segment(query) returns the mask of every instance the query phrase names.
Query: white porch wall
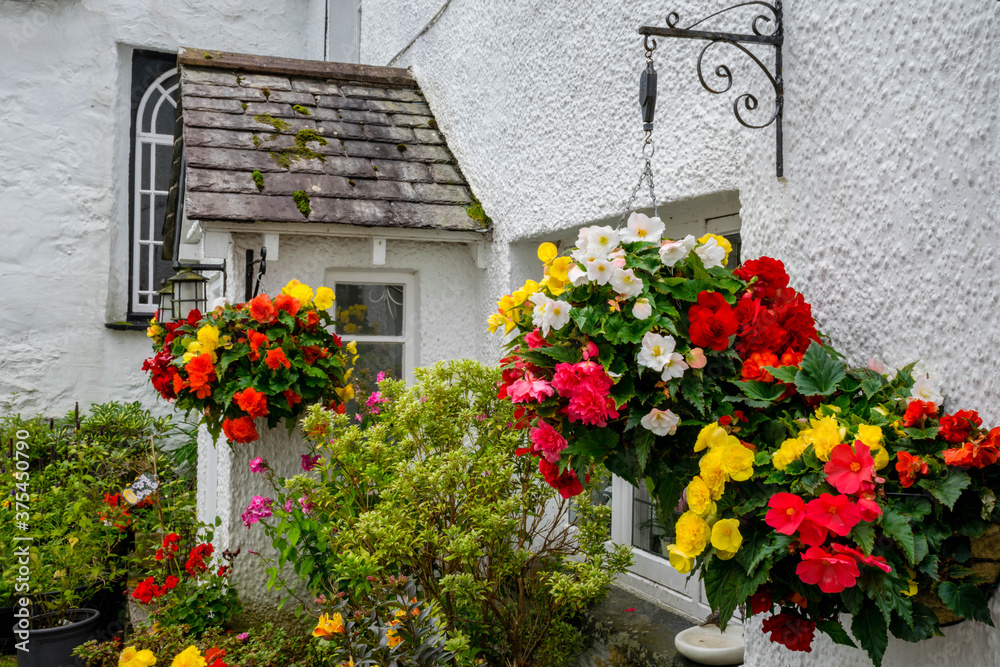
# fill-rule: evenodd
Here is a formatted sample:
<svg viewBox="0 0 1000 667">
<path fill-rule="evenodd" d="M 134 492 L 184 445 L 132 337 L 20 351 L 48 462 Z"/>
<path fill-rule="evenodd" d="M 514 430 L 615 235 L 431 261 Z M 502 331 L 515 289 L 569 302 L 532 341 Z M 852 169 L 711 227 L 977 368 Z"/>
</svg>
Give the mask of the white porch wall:
<svg viewBox="0 0 1000 667">
<path fill-rule="evenodd" d="M 734 67 L 733 95 L 713 96 L 701 89 L 694 68 L 699 47 L 690 41 L 662 39 L 655 54 L 659 85 L 654 171 L 661 205 L 725 190 L 739 192 L 745 254 L 749 258 L 766 254 L 784 260 L 793 284 L 811 302 L 821 329 L 855 363 L 876 355 L 896 367 L 918 358 L 940 382 L 951 405 L 979 409 L 987 423 L 1000 424 L 1000 377 L 992 360 L 1000 341 L 1000 118 L 1000 24 L 995 3 L 918 0 L 903 2 L 785 2 L 785 183 L 774 177 L 774 130 L 744 130 L 732 116 L 732 99 L 744 91 L 737 54 L 706 61 L 708 75 L 721 62 Z M 678 11 L 684 25 L 712 11 L 704 2 L 570 0 L 499 2 L 452 0 L 435 24 L 392 64 L 411 67 L 472 187 L 495 224 L 493 255 L 480 303 L 484 319 L 508 288 L 518 264 L 510 244 L 615 217 L 638 176 L 639 118 L 635 92 L 643 60 L 637 26 L 651 21 L 663 25 L 665 11 Z M 397 55 L 445 4 L 445 0 L 364 0 L 361 62 L 381 65 Z M 947 637 L 911 646 L 892 640 L 885 665 L 997 665 L 1000 631 L 967 622 L 946 631 Z M 772 646 L 750 626 L 747 666 L 866 665 L 866 657 L 819 640 L 812 654 L 794 654 Z M 482 357 L 497 358 L 498 339 L 482 338 Z"/>
<path fill-rule="evenodd" d="M 151 347 L 142 332 L 105 330 L 103 323 L 122 320 L 126 311 L 128 233 L 129 92 L 132 48 L 175 51 L 179 45 L 322 60 L 324 0 L 221 0 L 209 3 L 186 0 L 42 0 L 30 2 L 0 0 L 0 59 L 4 72 L 0 92 L 0 279 L 0 406 L 7 409 L 62 415 L 78 400 L 82 405 L 116 399 L 154 404 L 155 397 L 140 368 Z"/>
</svg>

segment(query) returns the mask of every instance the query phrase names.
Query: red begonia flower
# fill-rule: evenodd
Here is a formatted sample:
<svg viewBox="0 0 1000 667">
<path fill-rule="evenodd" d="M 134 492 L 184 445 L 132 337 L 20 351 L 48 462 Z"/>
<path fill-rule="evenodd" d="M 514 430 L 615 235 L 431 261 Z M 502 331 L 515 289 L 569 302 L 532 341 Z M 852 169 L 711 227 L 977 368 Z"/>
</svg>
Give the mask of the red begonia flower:
<svg viewBox="0 0 1000 667">
<path fill-rule="evenodd" d="M 817 585 L 825 593 L 838 593 L 855 585 L 860 572 L 854 559 L 846 555 L 830 553 L 819 547 L 810 547 L 802 556 L 802 560 L 796 568 L 796 574 L 804 583 Z"/>
<path fill-rule="evenodd" d="M 820 526 L 824 527 L 834 534 L 840 536 L 846 536 L 850 531 L 861 519 L 860 512 L 851 500 L 845 495 L 834 496 L 823 492 L 820 497 L 809 502 L 806 507 L 807 518 Z"/>
<path fill-rule="evenodd" d="M 840 444 L 834 447 L 824 468 L 827 475 L 827 481 L 835 487 L 840 494 L 856 494 L 864 481 L 870 481 L 874 473 L 874 461 L 871 455 L 869 446 L 857 439 L 854 444 L 853 448 L 847 444 Z"/>
<path fill-rule="evenodd" d="M 805 503 L 799 496 L 789 493 L 777 493 L 767 502 L 770 509 L 765 517 L 765 523 L 775 529 L 776 532 L 787 535 L 795 534 L 806 515 Z"/>
</svg>

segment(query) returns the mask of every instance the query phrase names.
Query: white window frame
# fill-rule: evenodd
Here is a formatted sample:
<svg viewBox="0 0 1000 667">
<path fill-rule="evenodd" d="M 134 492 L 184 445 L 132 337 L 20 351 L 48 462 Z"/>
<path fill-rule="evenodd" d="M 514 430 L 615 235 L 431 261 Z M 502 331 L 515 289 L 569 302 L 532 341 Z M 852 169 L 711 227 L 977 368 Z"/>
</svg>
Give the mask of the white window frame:
<svg viewBox="0 0 1000 667">
<path fill-rule="evenodd" d="M 149 217 L 155 218 L 155 196 L 167 196 L 168 191 L 156 190 L 156 146 L 173 146 L 174 136 L 155 133 L 157 119 L 165 100 L 176 109 L 177 103 L 170 95 L 178 89 L 179 81 L 168 89 L 162 86 L 163 82 L 178 74 L 177 67 L 160 74 L 146 90 L 138 107 L 135 120 L 134 164 L 134 181 L 133 185 L 134 205 L 132 224 L 132 246 L 129 251 L 132 275 L 130 302 L 130 313 L 142 315 L 152 315 L 158 309 L 158 304 L 154 303 L 155 295 L 160 286 L 155 285 L 155 253 L 162 245 L 162 241 L 155 241 L 155 219 L 150 219 L 150 238 L 143 241 L 142 196 L 147 194 L 150 198 Z M 146 145 L 151 152 L 150 163 L 149 188 L 142 188 L 142 150 Z M 140 290 L 141 254 L 149 251 L 147 290 Z M 155 94 L 157 96 L 151 117 L 150 132 L 143 131 L 142 123 L 147 105 Z M 148 295 L 148 303 L 140 303 L 140 295 Z"/>
<path fill-rule="evenodd" d="M 413 382 L 413 371 L 417 366 L 419 360 L 418 351 L 419 341 L 416 315 L 418 304 L 418 277 L 416 273 L 396 271 L 327 269 L 325 284 L 336 292 L 337 283 L 372 285 L 403 284 L 403 310 L 402 333 L 398 336 L 349 335 L 336 331 L 347 342 L 354 340 L 360 343 L 401 343 L 403 347 L 403 368 L 405 380 Z"/>
</svg>

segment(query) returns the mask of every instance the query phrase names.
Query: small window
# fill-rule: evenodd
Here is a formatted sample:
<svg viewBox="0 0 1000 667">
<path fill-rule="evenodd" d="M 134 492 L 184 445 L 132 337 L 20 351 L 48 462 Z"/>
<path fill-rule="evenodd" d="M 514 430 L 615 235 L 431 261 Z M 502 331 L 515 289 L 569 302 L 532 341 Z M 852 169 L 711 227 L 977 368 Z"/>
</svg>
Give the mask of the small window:
<svg viewBox="0 0 1000 667">
<path fill-rule="evenodd" d="M 129 226 L 130 252 L 130 286 L 129 315 L 142 319 L 155 312 L 158 306 L 158 291 L 162 286 L 162 281 L 172 274 L 172 262 L 162 259 L 162 226 L 165 214 L 173 154 L 174 126 L 179 94 L 179 78 L 174 55 L 137 51 L 133 55 L 131 107 L 130 205 Z"/>
<path fill-rule="evenodd" d="M 355 376 L 364 384 L 371 385 L 380 372 L 395 378 L 410 378 L 415 362 L 416 346 L 413 321 L 415 280 L 413 274 L 379 274 L 379 280 L 370 280 L 363 274 L 343 274 L 332 281 L 335 294 L 336 331 L 346 341 L 356 341 L 359 358 L 355 366 Z"/>
</svg>

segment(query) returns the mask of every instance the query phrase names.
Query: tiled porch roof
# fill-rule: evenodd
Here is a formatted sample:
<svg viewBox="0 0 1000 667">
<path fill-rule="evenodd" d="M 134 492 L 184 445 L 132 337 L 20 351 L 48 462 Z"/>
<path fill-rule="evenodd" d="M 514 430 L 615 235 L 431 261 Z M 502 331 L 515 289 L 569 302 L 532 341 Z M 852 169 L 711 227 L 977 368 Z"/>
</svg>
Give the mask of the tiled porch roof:
<svg viewBox="0 0 1000 667">
<path fill-rule="evenodd" d="M 373 227 L 428 228 L 461 231 L 484 229 L 484 219 L 472 219 L 466 209 L 472 202 L 472 195 L 413 77 L 403 69 L 181 49 L 178 58 L 184 153 L 184 210 L 189 219 L 252 223 L 256 221 L 337 223 Z"/>
</svg>

